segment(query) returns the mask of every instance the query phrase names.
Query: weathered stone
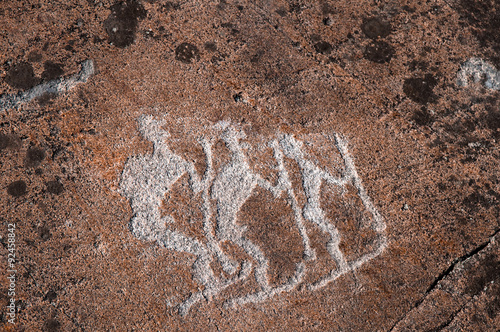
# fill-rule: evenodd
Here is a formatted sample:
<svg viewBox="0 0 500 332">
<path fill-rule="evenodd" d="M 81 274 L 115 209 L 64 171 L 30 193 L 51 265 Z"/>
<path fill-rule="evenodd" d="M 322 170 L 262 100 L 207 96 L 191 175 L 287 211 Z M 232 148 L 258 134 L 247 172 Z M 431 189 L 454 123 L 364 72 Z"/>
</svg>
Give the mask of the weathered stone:
<svg viewBox="0 0 500 332">
<path fill-rule="evenodd" d="M 29 2 L 4 1 L 0 7 L 0 188 L 2 280 L 0 291 L 0 330 L 13 331 L 218 331 L 497 331 L 499 325 L 500 131 L 498 5 L 483 0 L 418 2 L 286 1 L 96 1 Z"/>
</svg>

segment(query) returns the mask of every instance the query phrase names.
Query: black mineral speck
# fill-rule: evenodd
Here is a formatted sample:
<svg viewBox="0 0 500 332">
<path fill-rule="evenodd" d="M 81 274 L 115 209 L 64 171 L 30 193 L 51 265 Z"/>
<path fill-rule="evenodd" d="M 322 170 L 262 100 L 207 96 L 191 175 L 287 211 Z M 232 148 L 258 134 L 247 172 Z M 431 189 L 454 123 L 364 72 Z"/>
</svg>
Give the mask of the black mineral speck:
<svg viewBox="0 0 500 332">
<path fill-rule="evenodd" d="M 46 80 L 51 80 L 59 77 L 63 75 L 64 74 L 63 65 L 59 63 L 55 63 L 51 61 L 46 61 L 44 64 L 44 70 L 42 74 L 42 78 Z"/>
<path fill-rule="evenodd" d="M 26 62 L 20 62 L 9 69 L 4 79 L 6 83 L 15 88 L 23 90 L 28 89 L 39 83 L 39 79 L 35 77 L 33 68 L 31 64 Z"/>
<path fill-rule="evenodd" d="M 243 101 L 242 93 L 241 92 L 236 94 L 235 95 L 234 93 L 233 98 L 235 102 L 239 102 Z"/>
<path fill-rule="evenodd" d="M 199 52 L 198 48 L 194 45 L 186 42 L 179 44 L 175 50 L 175 59 L 184 63 L 190 64 L 191 62 L 196 61 L 199 59 Z"/>
<path fill-rule="evenodd" d="M 368 60 L 377 63 L 385 63 L 389 62 L 392 58 L 394 54 L 394 49 L 391 45 L 384 41 L 375 41 L 367 46 L 364 52 L 364 57 Z"/>
<path fill-rule="evenodd" d="M 373 17 L 364 20 L 363 24 L 361 25 L 361 29 L 368 38 L 374 39 L 387 37 L 391 32 L 391 27 L 390 23 L 386 21 L 379 17 Z"/>
<path fill-rule="evenodd" d="M 25 165 L 27 167 L 35 167 L 39 166 L 46 156 L 45 152 L 43 149 L 36 147 L 31 147 L 33 148 L 29 148 L 26 154 Z"/>
<path fill-rule="evenodd" d="M 57 180 L 53 180 L 46 183 L 47 191 L 53 194 L 57 194 L 55 195 L 61 194 L 64 190 L 64 188 L 62 184 Z"/>
<path fill-rule="evenodd" d="M 333 48 L 331 44 L 325 41 L 318 41 L 314 46 L 316 52 L 323 54 L 329 54 L 332 52 Z"/>
<path fill-rule="evenodd" d="M 124 48 L 130 45 L 134 42 L 139 19 L 142 19 L 146 17 L 146 11 L 142 5 L 137 1 L 133 0 L 129 0 L 124 2 L 118 2 L 110 7 L 111 13 L 104 22 L 104 26 L 105 30 L 108 35 L 109 42 L 120 48 Z"/>
<path fill-rule="evenodd" d="M 437 80 L 430 74 L 426 74 L 425 77 L 419 78 L 409 78 L 404 81 L 403 88 L 404 93 L 413 101 L 422 104 L 426 104 L 435 101 L 436 97 L 433 90 L 437 83 Z"/>
<path fill-rule="evenodd" d="M 27 187 L 26 183 L 22 180 L 17 180 L 19 181 L 15 181 L 8 185 L 7 189 L 7 193 L 12 196 L 15 197 L 19 197 L 25 195 L 27 191 Z"/>
</svg>

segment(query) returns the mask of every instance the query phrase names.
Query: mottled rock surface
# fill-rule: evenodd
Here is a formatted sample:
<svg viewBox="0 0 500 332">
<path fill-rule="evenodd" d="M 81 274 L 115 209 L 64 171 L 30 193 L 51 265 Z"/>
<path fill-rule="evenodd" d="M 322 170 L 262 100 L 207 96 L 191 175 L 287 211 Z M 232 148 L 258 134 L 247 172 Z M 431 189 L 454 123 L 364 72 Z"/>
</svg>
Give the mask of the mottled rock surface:
<svg viewBox="0 0 500 332">
<path fill-rule="evenodd" d="M 229 1 L 89 0 L 33 1 L 1 1 L 0 7 L 0 306 L 1 331 L 498 331 L 500 327 L 500 73 L 500 3 L 487 0 L 375 1 Z"/>
</svg>

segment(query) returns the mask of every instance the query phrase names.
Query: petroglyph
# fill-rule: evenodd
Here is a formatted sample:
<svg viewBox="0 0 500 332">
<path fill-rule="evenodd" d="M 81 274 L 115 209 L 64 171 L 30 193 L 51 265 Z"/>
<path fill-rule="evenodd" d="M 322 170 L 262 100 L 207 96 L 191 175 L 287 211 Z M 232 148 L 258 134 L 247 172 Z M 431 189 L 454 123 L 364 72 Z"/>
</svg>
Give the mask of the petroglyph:
<svg viewBox="0 0 500 332">
<path fill-rule="evenodd" d="M 460 86 L 467 86 L 469 83 L 469 78 L 472 78 L 474 82 L 478 83 L 482 83 L 486 88 L 496 90 L 500 90 L 500 72 L 491 64 L 481 59 L 477 58 L 471 58 L 461 65 L 461 69 L 459 71 L 457 75 L 457 84 Z"/>
<path fill-rule="evenodd" d="M 302 283 L 312 290 L 324 287 L 339 277 L 356 269 L 381 254 L 386 246 L 385 223 L 363 187 L 348 148 L 346 140 L 338 134 L 322 135 L 321 140 L 332 143 L 328 153 L 337 156 L 337 163 L 323 167 L 308 153 L 304 143 L 307 137 L 300 139 L 292 135 L 279 133 L 256 143 L 249 142 L 243 129 L 227 122 L 221 122 L 201 130 L 197 142 L 202 148 L 205 158 L 205 171 L 200 175 L 194 164 L 173 151 L 173 146 L 169 143 L 170 135 L 164 121 L 143 115 L 139 120 L 139 129 L 144 138 L 153 143 L 153 154 L 133 156 L 126 161 L 120 184 L 120 192 L 129 199 L 134 214 L 130 223 L 131 232 L 141 240 L 154 241 L 167 249 L 187 253 L 196 257 L 192 267 L 192 278 L 203 287 L 185 300 L 177 303 L 180 315 L 186 315 L 194 304 L 204 299 L 209 301 L 230 286 L 235 286 L 253 277 L 258 288 L 254 291 L 224 298 L 228 307 L 250 303 L 258 303 L 284 292 L 289 292 Z M 256 244 L 247 234 L 247 226 L 241 224 L 237 216 L 244 205 L 258 189 L 269 191 L 275 199 L 285 197 L 293 212 L 293 228 L 300 234 L 303 257 L 295 266 L 294 275 L 277 285 L 269 280 L 270 259 L 263 247 Z M 339 188 L 339 201 L 346 186 L 354 187 L 362 204 L 361 208 L 368 212 L 369 218 L 360 228 L 368 228 L 377 235 L 370 251 L 354 259 L 348 259 L 341 249 L 342 234 L 335 225 L 335 221 L 327 218 L 321 202 L 324 183 Z M 203 228 L 204 240 L 196 239 L 170 227 L 176 223 L 173 216 L 161 214 L 161 204 L 176 182 L 185 176 L 189 178 L 189 186 L 194 194 L 200 194 L 202 199 Z M 328 237 L 326 249 L 334 264 L 319 280 L 306 282 L 309 270 L 313 269 L 317 260 L 317 254 L 311 243 L 310 233 L 313 228 L 317 228 Z M 250 164 L 250 151 L 269 148 L 275 161 L 276 179 L 272 181 L 257 173 Z M 292 183 L 285 159 L 297 162 L 306 201 L 300 204 L 297 190 Z M 229 151 L 229 160 L 219 168 L 214 167 L 214 145 L 221 140 Z M 238 260 L 223 249 L 223 243 L 232 243 L 243 251 L 247 258 Z M 215 274 L 212 262 L 219 262 L 224 273 Z"/>
<path fill-rule="evenodd" d="M 82 62 L 80 71 L 72 76 L 51 80 L 38 85 L 26 91 L 15 94 L 9 94 L 0 96 L 0 111 L 2 111 L 18 107 L 20 104 L 29 102 L 33 99 L 38 98 L 46 94 L 58 94 L 66 92 L 73 88 L 80 83 L 85 83 L 94 73 L 94 64 L 92 60 L 87 60 Z"/>
</svg>

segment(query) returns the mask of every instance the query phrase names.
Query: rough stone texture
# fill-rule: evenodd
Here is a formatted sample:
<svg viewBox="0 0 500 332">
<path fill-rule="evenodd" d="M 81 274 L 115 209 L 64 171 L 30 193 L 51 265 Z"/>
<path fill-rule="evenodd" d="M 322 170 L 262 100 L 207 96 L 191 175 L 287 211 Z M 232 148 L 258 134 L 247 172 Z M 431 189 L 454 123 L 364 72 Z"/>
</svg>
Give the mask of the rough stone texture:
<svg viewBox="0 0 500 332">
<path fill-rule="evenodd" d="M 0 2 L 0 266 L 0 328 L 6 331 L 156 331 L 160 330 L 221 331 L 497 331 L 500 327 L 500 266 L 499 247 L 500 193 L 499 2 L 487 0 L 375 1 L 218 1 L 14 1 Z M 15 222 L 16 254 L 15 324 L 9 323 L 8 232 Z"/>
</svg>

